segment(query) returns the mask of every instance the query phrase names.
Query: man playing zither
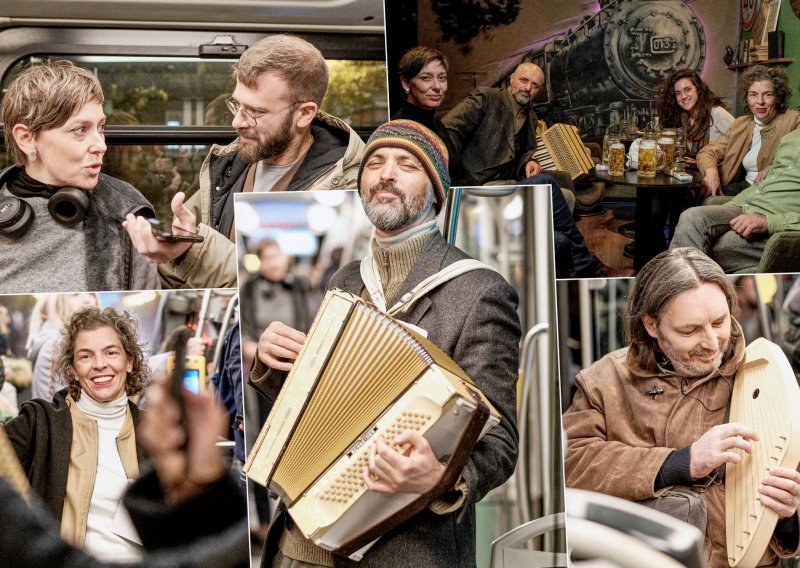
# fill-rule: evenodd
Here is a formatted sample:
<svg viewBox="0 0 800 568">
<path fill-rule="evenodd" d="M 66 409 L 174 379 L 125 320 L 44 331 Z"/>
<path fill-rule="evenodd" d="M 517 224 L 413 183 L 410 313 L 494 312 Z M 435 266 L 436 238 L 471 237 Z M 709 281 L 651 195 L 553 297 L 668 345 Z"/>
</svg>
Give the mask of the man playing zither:
<svg viewBox="0 0 800 568">
<path fill-rule="evenodd" d="M 646 503 L 702 527 L 706 523 L 706 555 L 709 567 L 728 567 L 726 547 L 724 464 L 741 462 L 740 451 L 752 453 L 751 440 L 758 440 L 757 432 L 739 423 L 725 423 L 735 373 L 744 359 L 745 350 L 741 327 L 735 318 L 738 308 L 735 290 L 718 265 L 694 248 L 679 248 L 663 252 L 648 263 L 639 274 L 628 296 L 626 333 L 630 346 L 608 354 L 576 377 L 578 390 L 562 421 L 569 441 L 565 463 L 566 485 L 600 492 L 635 501 L 651 500 Z M 780 517 L 772 539 L 758 566 L 776 566 L 780 557 L 798 554 L 798 505 L 800 501 L 800 473 L 790 469 L 775 467 L 766 472 L 759 488 L 758 501 L 777 512 Z M 685 505 L 668 510 L 669 495 L 675 495 Z"/>
<path fill-rule="evenodd" d="M 430 339 L 458 363 L 498 410 L 502 420 L 476 444 L 457 483 L 446 494 L 406 522 L 382 537 L 358 563 L 322 550 L 299 535 L 286 515 L 279 516 L 270 529 L 261 565 L 282 567 L 335 566 L 388 567 L 396 566 L 475 567 L 475 505 L 489 490 L 502 484 L 513 472 L 517 456 L 517 437 L 514 387 L 518 368 L 520 328 L 516 311 L 518 300 L 515 290 L 498 274 L 489 270 L 475 270 L 461 275 L 432 290 L 398 318 L 426 330 Z M 468 255 L 446 243 L 435 224 L 449 186 L 446 148 L 435 134 L 418 123 L 400 119 L 380 126 L 368 140 L 359 172 L 359 187 L 366 214 L 376 229 L 371 251 L 376 259 L 385 305 L 390 306 L 424 279 Z M 425 494 L 439 482 L 444 470 L 423 437 L 408 430 L 394 440 L 410 446 L 405 455 L 395 451 L 381 438 L 371 448 L 363 479 L 372 492 Z M 305 340 L 305 334 L 276 321 L 263 332 L 258 347 L 258 359 L 250 378 L 255 387 L 274 400 Z M 358 261 L 341 268 L 329 285 L 371 300 L 361 277 Z"/>
</svg>

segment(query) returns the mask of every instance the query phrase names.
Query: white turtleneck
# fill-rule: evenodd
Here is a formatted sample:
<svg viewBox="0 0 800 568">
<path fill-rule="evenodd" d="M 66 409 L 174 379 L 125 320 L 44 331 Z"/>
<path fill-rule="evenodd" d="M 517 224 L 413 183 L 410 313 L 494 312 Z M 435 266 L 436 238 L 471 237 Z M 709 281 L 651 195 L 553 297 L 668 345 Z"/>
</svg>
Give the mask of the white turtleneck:
<svg viewBox="0 0 800 568">
<path fill-rule="evenodd" d="M 749 150 L 742 160 L 742 165 L 746 171 L 746 181 L 752 185 L 759 172 L 757 162 L 758 155 L 762 141 L 761 133 L 764 123 L 759 118 L 754 117 L 755 123 L 751 145 Z"/>
<path fill-rule="evenodd" d="M 122 536 L 116 532 L 127 533 L 130 522 L 122 503 L 122 497 L 129 483 L 119 453 L 116 440 L 126 418 L 128 398 L 125 394 L 111 402 L 101 404 L 84 393 L 77 402 L 77 406 L 83 413 L 97 422 L 98 430 L 98 459 L 96 477 L 89 507 L 85 540 L 85 549 L 100 560 L 120 562 L 133 562 L 141 558 L 141 546 Z"/>
</svg>

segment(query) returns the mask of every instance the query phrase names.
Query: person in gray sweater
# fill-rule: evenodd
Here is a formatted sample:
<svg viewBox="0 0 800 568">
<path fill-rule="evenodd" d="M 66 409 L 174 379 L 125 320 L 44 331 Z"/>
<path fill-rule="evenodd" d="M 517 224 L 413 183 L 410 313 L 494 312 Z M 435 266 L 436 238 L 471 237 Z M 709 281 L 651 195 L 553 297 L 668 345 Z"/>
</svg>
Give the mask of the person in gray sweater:
<svg viewBox="0 0 800 568">
<path fill-rule="evenodd" d="M 0 293 L 12 293 L 154 289 L 160 287 L 156 267 L 136 252 L 122 224 L 127 214 L 154 217 L 152 205 L 132 185 L 100 173 L 106 148 L 104 134 L 103 90 L 94 74 L 67 61 L 54 61 L 28 67 L 9 86 L 2 103 L 2 117 L 6 147 L 17 163 L 0 172 Z"/>
</svg>

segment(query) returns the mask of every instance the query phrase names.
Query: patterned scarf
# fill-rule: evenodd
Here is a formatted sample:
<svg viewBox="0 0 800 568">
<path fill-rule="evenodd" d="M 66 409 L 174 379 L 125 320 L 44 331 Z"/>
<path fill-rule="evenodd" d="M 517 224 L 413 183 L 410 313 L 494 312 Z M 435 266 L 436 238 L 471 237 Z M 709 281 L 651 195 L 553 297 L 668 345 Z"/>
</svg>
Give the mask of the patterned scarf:
<svg viewBox="0 0 800 568">
<path fill-rule="evenodd" d="M 704 146 L 709 142 L 709 131 L 711 124 L 711 118 L 710 114 L 704 121 L 695 121 L 694 124 L 690 124 L 688 113 L 683 112 L 681 115 L 681 123 L 686 132 L 687 146 L 686 150 L 687 154 L 694 156 Z"/>
</svg>

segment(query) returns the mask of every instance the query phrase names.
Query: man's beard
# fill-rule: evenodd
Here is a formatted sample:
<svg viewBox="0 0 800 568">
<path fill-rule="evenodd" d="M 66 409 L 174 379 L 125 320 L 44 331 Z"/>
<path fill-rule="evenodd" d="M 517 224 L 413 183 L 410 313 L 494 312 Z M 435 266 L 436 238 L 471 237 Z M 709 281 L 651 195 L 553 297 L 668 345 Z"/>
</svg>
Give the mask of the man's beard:
<svg viewBox="0 0 800 568">
<path fill-rule="evenodd" d="M 415 225 L 432 210 L 434 198 L 433 191 L 430 186 L 423 197 L 416 195 L 408 201 L 405 194 L 391 182 L 379 182 L 371 187 L 368 191 L 362 193 L 362 202 L 366 215 L 374 226 L 384 232 L 398 231 L 398 229 L 409 228 Z M 372 200 L 377 191 L 386 191 L 395 195 L 399 201 L 393 201 Z"/>
<path fill-rule="evenodd" d="M 521 91 L 517 91 L 513 93 L 512 92 L 512 96 L 517 103 L 522 106 L 528 105 L 532 97 L 531 94 Z"/>
<path fill-rule="evenodd" d="M 250 164 L 263 160 L 276 158 L 285 152 L 292 140 L 292 131 L 293 117 L 294 113 L 289 113 L 279 127 L 277 131 L 267 138 L 263 143 L 259 141 L 255 145 L 243 144 L 239 144 L 238 151 L 238 155 L 245 163 Z M 258 140 L 257 133 L 254 129 L 237 129 L 236 131 L 241 135 Z"/>
<path fill-rule="evenodd" d="M 714 360 L 708 363 L 695 360 L 691 356 L 710 354 L 710 350 L 697 347 L 688 353 L 679 353 L 662 333 L 660 329 L 657 330 L 659 347 L 667 358 L 671 363 L 674 369 L 679 375 L 689 378 L 695 378 L 707 376 L 720 367 L 724 358 L 727 354 L 730 344 L 730 339 L 719 339 L 718 353 Z"/>
</svg>

